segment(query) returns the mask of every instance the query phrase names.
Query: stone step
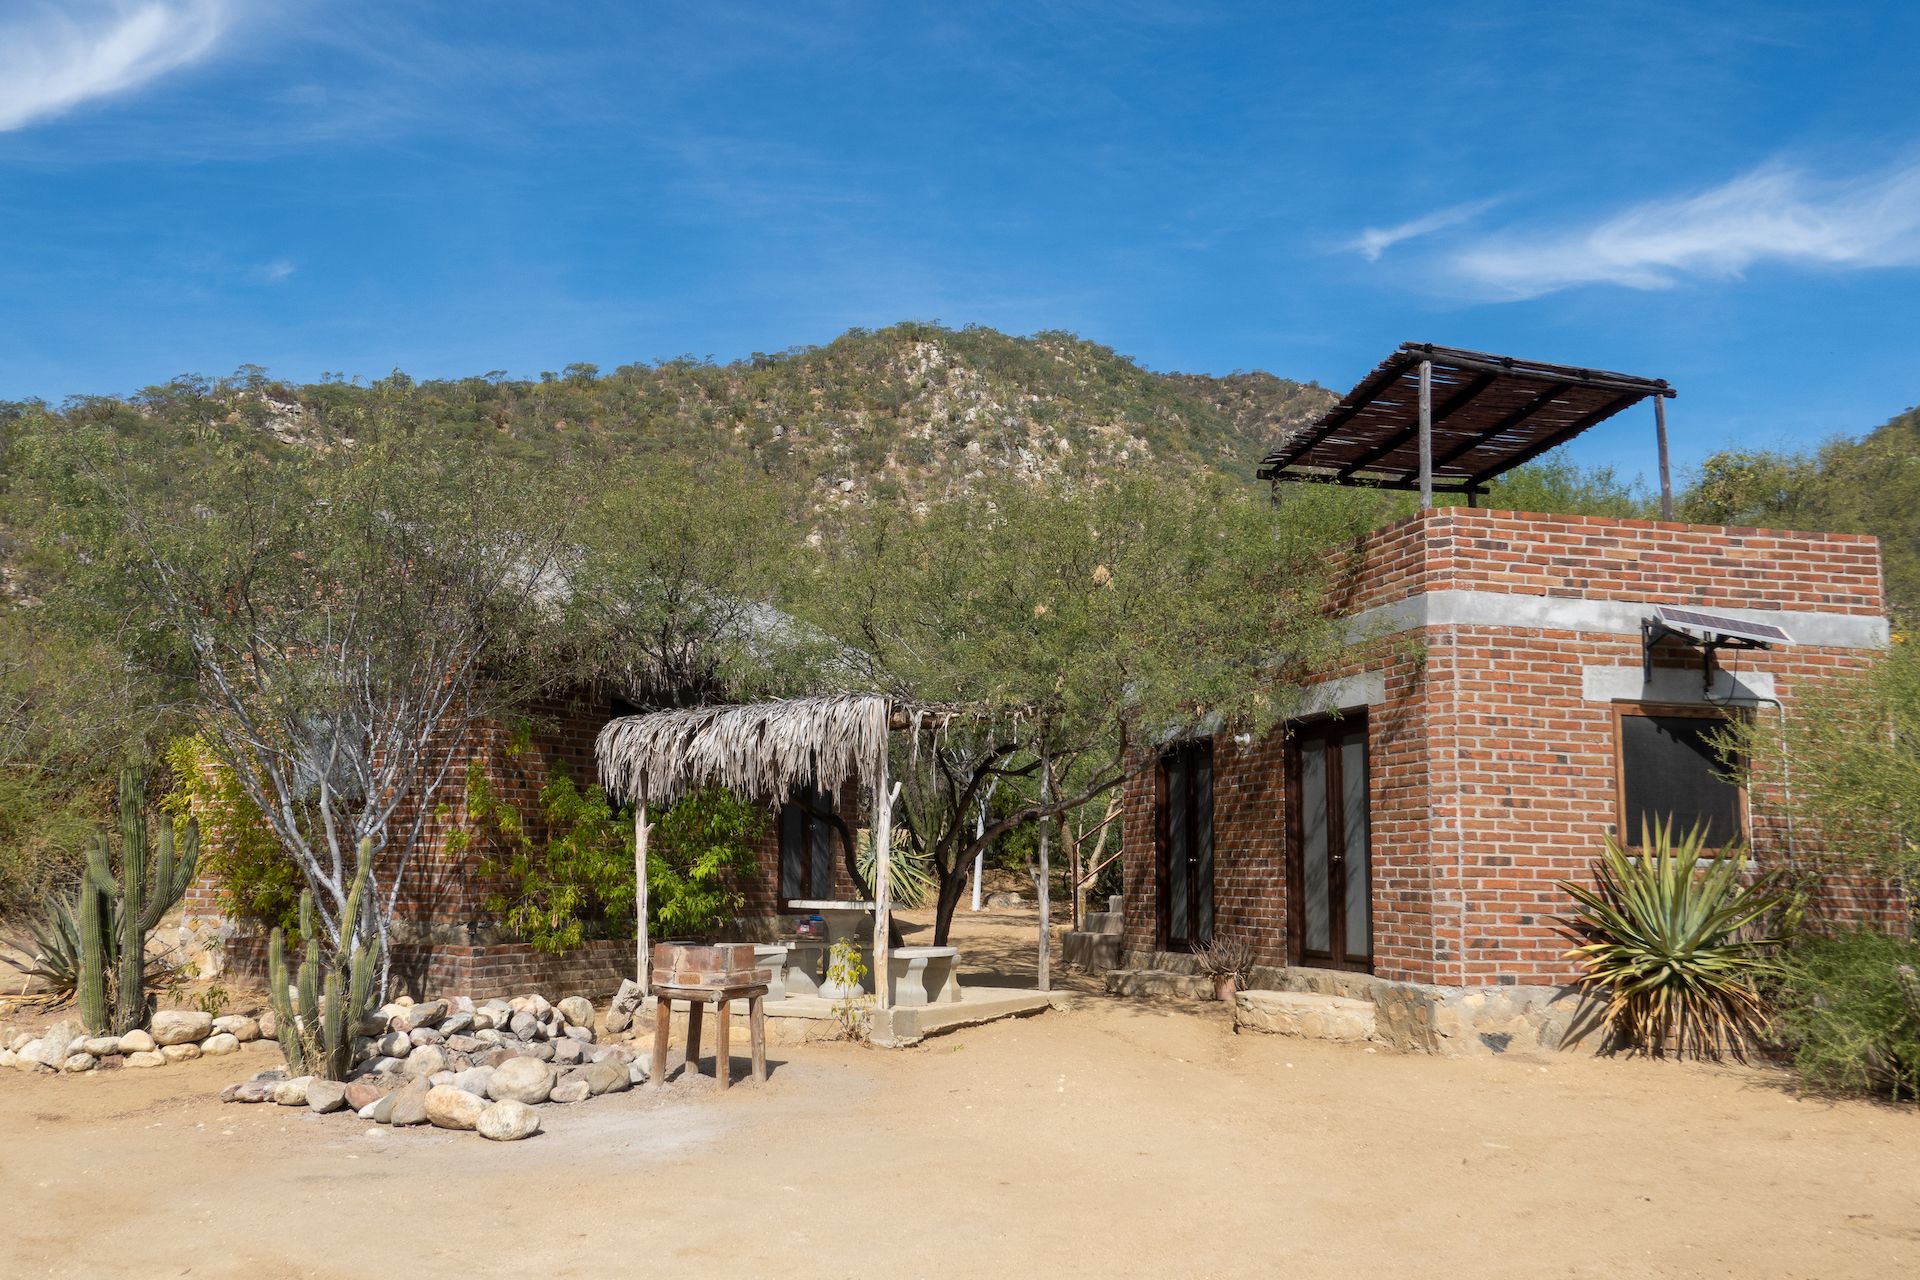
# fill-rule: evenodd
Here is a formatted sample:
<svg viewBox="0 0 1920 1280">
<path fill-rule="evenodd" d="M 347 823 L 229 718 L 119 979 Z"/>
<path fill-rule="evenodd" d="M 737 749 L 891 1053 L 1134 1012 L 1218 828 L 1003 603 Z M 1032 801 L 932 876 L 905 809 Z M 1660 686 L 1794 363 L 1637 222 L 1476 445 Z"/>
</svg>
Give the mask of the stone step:
<svg viewBox="0 0 1920 1280">
<path fill-rule="evenodd" d="M 1235 1000 L 1234 1021 L 1236 1029 L 1339 1042 L 1356 1043 L 1376 1039 L 1376 1007 L 1372 1001 L 1311 992 L 1255 990 L 1239 992 Z"/>
<path fill-rule="evenodd" d="M 1202 976 L 1147 969 L 1124 969 L 1114 968 L 1106 974 L 1105 987 L 1108 994 L 1119 996 L 1157 996 L 1201 1000 L 1215 1000 L 1215 988 L 1212 979 Z"/>
<path fill-rule="evenodd" d="M 1100 933 L 1083 931 L 1064 934 L 1062 961 L 1065 966 L 1092 972 L 1102 972 L 1118 968 L 1122 959 L 1123 938 L 1116 933 Z"/>
<path fill-rule="evenodd" d="M 1120 935 L 1124 933 L 1124 917 L 1122 913 L 1110 912 L 1088 912 L 1083 916 L 1082 932 L 1093 934 L 1110 935 Z"/>
</svg>

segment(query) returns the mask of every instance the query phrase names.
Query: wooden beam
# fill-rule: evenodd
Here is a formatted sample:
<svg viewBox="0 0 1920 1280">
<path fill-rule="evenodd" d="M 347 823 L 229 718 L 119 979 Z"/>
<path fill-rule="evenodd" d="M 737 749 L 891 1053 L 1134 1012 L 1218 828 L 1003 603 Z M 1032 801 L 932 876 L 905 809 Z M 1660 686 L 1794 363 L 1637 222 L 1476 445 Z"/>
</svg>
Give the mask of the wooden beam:
<svg viewBox="0 0 1920 1280">
<path fill-rule="evenodd" d="M 1654 404 L 1658 452 L 1658 460 L 1661 491 L 1661 519 L 1670 523 L 1674 518 L 1674 509 L 1670 470 L 1668 440 L 1663 397 L 1654 397 Z"/>
<path fill-rule="evenodd" d="M 1424 510 L 1433 506 L 1432 390 L 1432 360 L 1422 360 L 1419 365 L 1418 419 L 1419 443 L 1420 506 Z"/>
<path fill-rule="evenodd" d="M 1643 395 L 1673 396 L 1677 394 L 1664 379 L 1652 379 L 1598 370 L 1493 357 L 1480 353 L 1428 344 L 1402 343 L 1402 352 L 1414 359 L 1428 359 L 1450 368 L 1492 372 L 1516 379 L 1567 381 L 1582 386 L 1606 389 L 1637 390 Z"/>
<path fill-rule="evenodd" d="M 1634 390 L 1607 402 L 1558 431 L 1547 436 L 1508 458 L 1501 459 L 1498 465 L 1471 477 L 1469 482 L 1482 485 L 1494 477 L 1523 465 L 1538 456 L 1573 438 L 1591 426 L 1630 406 L 1646 395 L 1644 391 Z"/>
<path fill-rule="evenodd" d="M 1484 373 L 1460 388 L 1443 403 L 1433 415 L 1433 427 L 1441 426 L 1455 413 L 1464 408 L 1498 378 L 1494 373 Z M 1350 476 L 1367 468 L 1401 448 L 1418 433 L 1418 427 L 1416 423 L 1339 470 L 1342 477 Z"/>
<path fill-rule="evenodd" d="M 1436 469 L 1442 468 L 1478 449 L 1525 420 L 1559 395 L 1574 387 L 1572 383 L 1557 383 L 1548 387 L 1491 426 L 1482 430 L 1435 460 Z"/>
<path fill-rule="evenodd" d="M 1396 354 L 1359 384 L 1337 405 L 1324 416 L 1308 435 L 1271 452 L 1262 462 L 1256 473 L 1258 478 L 1269 478 L 1324 441 L 1370 404 L 1378 393 L 1401 376 L 1410 359 Z"/>
</svg>

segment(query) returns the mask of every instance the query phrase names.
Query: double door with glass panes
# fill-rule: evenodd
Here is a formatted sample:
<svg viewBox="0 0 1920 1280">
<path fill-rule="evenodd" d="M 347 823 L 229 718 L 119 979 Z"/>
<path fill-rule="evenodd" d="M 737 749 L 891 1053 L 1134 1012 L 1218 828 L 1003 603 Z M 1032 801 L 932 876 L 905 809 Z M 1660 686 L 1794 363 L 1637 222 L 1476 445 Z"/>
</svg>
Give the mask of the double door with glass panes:
<svg viewBox="0 0 1920 1280">
<path fill-rule="evenodd" d="M 1307 722 L 1292 727 L 1288 755 L 1287 820 L 1290 962 L 1309 966 L 1368 971 L 1372 969 L 1371 876 L 1367 729 L 1364 714 L 1349 712 L 1340 718 Z"/>
</svg>

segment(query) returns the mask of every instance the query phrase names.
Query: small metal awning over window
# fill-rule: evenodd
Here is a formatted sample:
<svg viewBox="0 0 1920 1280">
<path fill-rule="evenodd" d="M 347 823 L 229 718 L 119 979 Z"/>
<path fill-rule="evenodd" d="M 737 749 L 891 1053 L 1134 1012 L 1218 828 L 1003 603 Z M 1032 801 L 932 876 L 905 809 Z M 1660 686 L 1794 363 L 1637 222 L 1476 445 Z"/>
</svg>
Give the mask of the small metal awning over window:
<svg viewBox="0 0 1920 1280">
<path fill-rule="evenodd" d="M 1411 342 L 1385 360 L 1327 413 L 1264 457 L 1257 473 L 1262 480 L 1318 480 L 1350 485 L 1419 491 L 1428 506 L 1434 493 L 1465 494 L 1471 502 L 1493 478 L 1535 458 L 1646 398 L 1655 399 L 1664 517 L 1671 518 L 1663 401 L 1676 394 L 1667 381 Z"/>
</svg>

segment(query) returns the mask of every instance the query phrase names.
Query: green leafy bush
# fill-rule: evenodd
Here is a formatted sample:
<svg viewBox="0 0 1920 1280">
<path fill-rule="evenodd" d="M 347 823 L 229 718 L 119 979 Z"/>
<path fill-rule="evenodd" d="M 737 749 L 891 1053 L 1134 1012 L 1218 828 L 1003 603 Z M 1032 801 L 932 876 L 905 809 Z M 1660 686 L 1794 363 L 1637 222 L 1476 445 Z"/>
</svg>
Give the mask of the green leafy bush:
<svg viewBox="0 0 1920 1280">
<path fill-rule="evenodd" d="M 709 787 L 688 795 L 656 818 L 650 838 L 648 864 L 650 919 L 664 937 L 699 938 L 737 918 L 745 902 L 739 883 L 758 869 L 754 845 L 765 836 L 771 820 L 766 808 L 743 801 L 722 787 Z"/>
<path fill-rule="evenodd" d="M 1725 1051 L 1741 1057 L 1745 1044 L 1762 1034 L 1765 1010 L 1757 985 L 1777 972 L 1769 954 L 1779 940 L 1757 934 L 1758 923 L 1777 911 L 1785 898 L 1772 875 L 1742 884 L 1743 850 L 1706 851 L 1698 829 L 1676 842 L 1666 823 L 1643 833 L 1640 850 L 1629 852 L 1609 836 L 1595 868 L 1595 886 L 1562 883 L 1578 907 L 1563 923 L 1577 945 L 1567 953 L 1585 970 L 1577 984 L 1606 1000 L 1603 1015 L 1614 1044 L 1661 1057 L 1671 1045 L 1682 1055 L 1718 1058 Z"/>
<path fill-rule="evenodd" d="M 538 822 L 533 822 L 498 794 L 479 762 L 469 766 L 466 782 L 467 817 L 474 826 L 449 838 L 449 848 L 462 852 L 477 832 L 489 850 L 478 867 L 482 874 L 501 877 L 505 886 L 487 898 L 487 908 L 502 918 L 511 932 L 540 951 L 559 952 L 576 947 L 589 938 L 631 937 L 635 893 L 632 829 L 596 784 L 581 792 L 562 764 L 554 763 L 539 795 Z"/>
<path fill-rule="evenodd" d="M 1920 1097 L 1920 944 L 1878 933 L 1864 931 L 1798 941 L 1784 957 L 1777 1026 L 1792 1054 L 1796 1070 L 1810 1083 L 1823 1088 L 1900 1098 Z"/>
<path fill-rule="evenodd" d="M 514 935 L 540 951 L 561 952 L 594 938 L 631 938 L 634 931 L 634 837 L 631 810 L 616 809 L 599 785 L 580 790 L 561 763 L 554 764 L 540 793 L 538 814 L 529 818 L 499 794 L 478 762 L 469 767 L 466 783 L 467 825 L 450 835 L 448 847 L 458 854 L 479 841 L 486 850 L 478 869 L 505 882 L 486 902 Z M 766 834 L 770 820 L 766 811 L 716 787 L 693 793 L 653 819 L 648 855 L 650 931 L 660 935 L 687 938 L 706 936 L 737 918 L 745 902 L 741 882 L 758 870 L 754 845 Z"/>
<path fill-rule="evenodd" d="M 299 897 L 307 885 L 298 866 L 277 840 L 263 815 L 246 794 L 234 770 L 220 763 L 204 740 L 194 735 L 171 739 L 163 752 L 172 783 L 159 806 L 173 820 L 176 836 L 183 835 L 188 822 L 198 817 L 210 837 L 203 843 L 199 865 L 215 889 L 219 910 L 230 919 L 252 921 L 268 929 L 280 927 L 296 947 L 303 940 L 299 930 Z"/>
</svg>

